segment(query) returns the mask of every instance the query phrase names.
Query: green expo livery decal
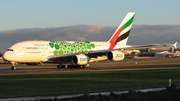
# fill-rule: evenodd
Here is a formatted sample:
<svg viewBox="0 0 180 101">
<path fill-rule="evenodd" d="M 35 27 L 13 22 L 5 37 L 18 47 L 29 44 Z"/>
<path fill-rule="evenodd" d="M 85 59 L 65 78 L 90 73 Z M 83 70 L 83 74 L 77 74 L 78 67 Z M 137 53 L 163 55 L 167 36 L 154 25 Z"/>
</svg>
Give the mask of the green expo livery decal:
<svg viewBox="0 0 180 101">
<path fill-rule="evenodd" d="M 59 55 L 68 54 L 80 52 L 88 52 L 93 51 L 91 50 L 96 47 L 95 46 L 94 44 L 87 41 L 82 42 L 76 41 L 74 43 L 70 43 L 65 41 L 50 41 L 49 45 L 50 45 L 51 48 L 55 48 L 54 53 L 54 55 Z"/>
</svg>

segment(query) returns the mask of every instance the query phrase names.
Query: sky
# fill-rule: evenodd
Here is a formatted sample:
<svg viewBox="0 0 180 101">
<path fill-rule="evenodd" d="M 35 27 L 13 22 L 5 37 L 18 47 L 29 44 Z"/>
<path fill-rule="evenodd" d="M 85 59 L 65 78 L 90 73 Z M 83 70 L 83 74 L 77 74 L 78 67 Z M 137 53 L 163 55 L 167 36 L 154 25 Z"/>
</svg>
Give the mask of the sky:
<svg viewBox="0 0 180 101">
<path fill-rule="evenodd" d="M 136 12 L 136 18 L 133 24 L 146 24 L 150 25 L 169 24 L 180 24 L 180 12 L 179 14 L 180 5 L 179 7 L 180 1 L 178 0 L 170 0 L 172 1 L 166 0 L 124 0 L 1 0 L 0 7 L 1 16 L 0 19 L 1 24 L 0 25 L 0 31 L 7 30 L 11 30 L 25 28 L 31 28 L 38 27 L 42 28 L 55 26 L 56 27 L 67 26 L 75 24 L 95 24 L 103 26 L 114 26 L 118 25 L 124 17 L 127 12 Z"/>
<path fill-rule="evenodd" d="M 169 40 L 164 36 L 168 42 L 161 41 L 159 39 L 159 43 L 170 43 L 174 41 L 178 41 L 179 32 L 180 26 L 180 12 L 179 14 L 180 6 L 180 0 L 143 0 L 1 0 L 0 7 L 0 52 L 4 52 L 8 47 L 17 42 L 27 40 L 43 39 L 48 40 L 58 40 L 57 37 L 58 36 L 60 40 L 73 40 L 73 36 L 79 35 L 84 37 L 75 37 L 74 41 L 83 41 L 87 40 L 90 41 L 94 41 L 102 40 L 107 41 L 111 35 L 123 19 L 127 12 L 136 12 L 135 18 L 134 20 L 130 37 L 128 41 L 129 44 L 139 44 L 139 41 L 131 41 L 134 40 L 142 40 L 143 43 L 146 36 L 152 36 L 152 42 L 158 42 L 158 40 L 153 41 L 153 37 L 157 38 L 157 36 L 163 35 L 168 35 L 173 34 L 174 38 L 171 37 Z M 139 39 L 133 36 L 136 36 L 140 34 L 144 38 Z M 68 31 L 72 38 L 68 38 L 68 35 L 63 35 L 63 33 L 67 33 Z M 89 28 L 96 32 L 90 32 L 84 30 Z M 86 37 L 94 34 L 93 38 L 88 38 Z M 145 42 L 145 44 L 152 44 L 149 42 Z M 93 30 L 95 29 L 101 28 L 101 30 Z M 77 30 L 77 32 L 73 33 L 74 30 Z M 148 34 L 144 31 L 149 31 Z M 25 37 L 27 36 L 33 36 L 31 37 Z M 161 34 L 164 32 L 166 34 Z M 105 34 L 103 37 L 103 32 Z M 83 35 L 88 34 L 90 35 Z"/>
</svg>

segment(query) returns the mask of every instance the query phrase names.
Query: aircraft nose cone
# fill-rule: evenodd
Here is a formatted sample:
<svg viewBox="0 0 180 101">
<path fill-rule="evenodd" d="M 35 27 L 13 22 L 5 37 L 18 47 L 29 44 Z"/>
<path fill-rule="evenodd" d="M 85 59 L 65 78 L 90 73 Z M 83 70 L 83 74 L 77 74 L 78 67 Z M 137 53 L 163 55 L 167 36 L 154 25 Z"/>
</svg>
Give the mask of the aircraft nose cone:
<svg viewBox="0 0 180 101">
<path fill-rule="evenodd" d="M 8 56 L 6 51 L 2 56 L 2 57 L 4 60 L 8 60 Z"/>
</svg>

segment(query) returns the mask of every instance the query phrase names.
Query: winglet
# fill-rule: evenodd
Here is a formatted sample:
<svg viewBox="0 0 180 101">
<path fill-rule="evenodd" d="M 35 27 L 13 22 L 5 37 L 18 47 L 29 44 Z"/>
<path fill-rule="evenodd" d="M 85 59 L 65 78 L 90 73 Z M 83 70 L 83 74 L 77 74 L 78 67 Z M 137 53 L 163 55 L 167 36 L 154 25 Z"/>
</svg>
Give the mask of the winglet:
<svg viewBox="0 0 180 101">
<path fill-rule="evenodd" d="M 177 43 L 179 42 L 177 42 L 173 44 L 173 45 L 176 50 L 177 46 Z"/>
</svg>

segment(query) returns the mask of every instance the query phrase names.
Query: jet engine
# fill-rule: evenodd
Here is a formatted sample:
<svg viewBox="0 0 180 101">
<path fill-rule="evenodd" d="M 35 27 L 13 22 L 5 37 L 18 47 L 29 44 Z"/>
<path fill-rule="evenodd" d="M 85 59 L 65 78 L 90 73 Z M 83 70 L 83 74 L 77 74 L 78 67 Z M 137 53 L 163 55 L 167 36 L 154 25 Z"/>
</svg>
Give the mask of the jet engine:
<svg viewBox="0 0 180 101">
<path fill-rule="evenodd" d="M 89 58 L 88 56 L 84 55 L 80 54 L 82 55 L 76 55 L 72 57 L 72 63 L 76 65 L 84 65 L 88 63 L 90 59 Z"/>
<path fill-rule="evenodd" d="M 124 53 L 123 53 L 119 51 L 111 51 L 107 53 L 107 56 L 108 60 L 117 61 L 123 60 L 124 58 Z"/>
</svg>

